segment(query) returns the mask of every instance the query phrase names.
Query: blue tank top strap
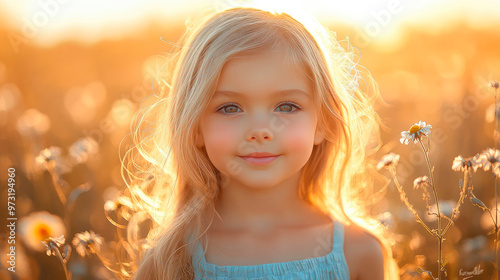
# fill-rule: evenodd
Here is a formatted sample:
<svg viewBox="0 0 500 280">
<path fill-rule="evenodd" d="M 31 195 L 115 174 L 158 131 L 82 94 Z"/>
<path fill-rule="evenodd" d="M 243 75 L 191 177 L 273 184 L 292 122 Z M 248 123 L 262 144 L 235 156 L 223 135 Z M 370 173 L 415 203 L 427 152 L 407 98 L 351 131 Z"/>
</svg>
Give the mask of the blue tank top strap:
<svg viewBox="0 0 500 280">
<path fill-rule="evenodd" d="M 195 243 L 193 251 L 193 258 L 197 260 L 198 261 L 202 261 L 204 258 L 204 251 L 201 243 L 200 240 L 196 240 Z"/>
<path fill-rule="evenodd" d="M 344 235 L 344 224 L 335 220 L 334 223 L 333 245 L 333 251 L 338 251 L 342 252 L 343 251 Z"/>
</svg>

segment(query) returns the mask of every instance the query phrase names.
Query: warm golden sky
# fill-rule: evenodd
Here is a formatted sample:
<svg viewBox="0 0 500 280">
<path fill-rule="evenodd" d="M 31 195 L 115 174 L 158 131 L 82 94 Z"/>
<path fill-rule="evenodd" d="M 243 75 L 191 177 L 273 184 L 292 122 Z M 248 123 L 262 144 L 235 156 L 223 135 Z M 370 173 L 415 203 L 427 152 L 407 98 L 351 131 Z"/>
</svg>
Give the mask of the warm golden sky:
<svg viewBox="0 0 500 280">
<path fill-rule="evenodd" d="M 237 2 L 237 0 L 220 0 L 216 1 L 202 0 L 65 0 L 0 0 L 0 7 L 6 14 L 9 22 L 15 29 L 20 30 L 31 23 L 36 30 L 36 36 L 34 42 L 47 45 L 69 38 L 90 42 L 103 38 L 118 37 L 138 29 L 152 19 L 168 21 L 183 20 L 190 15 L 195 16 L 206 9 Z M 442 28 L 458 19 L 463 19 L 475 26 L 484 26 L 488 28 L 500 25 L 500 1 L 495 0 L 340 0 L 261 0 L 268 5 L 275 5 L 279 8 L 296 9 L 314 14 L 321 21 L 342 21 L 359 26 L 361 29 L 376 25 L 385 33 L 393 33 L 402 24 L 415 24 L 429 29 Z"/>
</svg>

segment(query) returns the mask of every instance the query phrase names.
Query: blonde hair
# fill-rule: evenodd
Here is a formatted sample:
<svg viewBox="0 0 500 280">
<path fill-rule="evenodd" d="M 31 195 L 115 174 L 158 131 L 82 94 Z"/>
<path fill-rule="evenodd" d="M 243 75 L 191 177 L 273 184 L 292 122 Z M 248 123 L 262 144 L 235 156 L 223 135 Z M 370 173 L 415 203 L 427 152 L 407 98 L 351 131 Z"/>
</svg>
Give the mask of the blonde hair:
<svg viewBox="0 0 500 280">
<path fill-rule="evenodd" d="M 209 103 L 218 81 L 221 70 L 227 61 L 236 56 L 270 51 L 278 47 L 284 47 L 290 60 L 302 70 L 314 88 L 316 105 L 318 109 L 318 125 L 324 133 L 325 141 L 314 147 L 311 157 L 303 169 L 299 190 L 301 198 L 346 224 L 355 223 L 374 235 L 381 243 L 384 251 L 386 279 L 396 279 L 390 247 L 384 235 L 383 227 L 361 207 L 368 197 L 371 187 L 371 182 L 366 169 L 366 150 L 370 137 L 378 134 L 378 117 L 373 108 L 373 98 L 379 91 L 369 75 L 364 80 L 354 60 L 354 53 L 351 48 L 344 49 L 332 34 L 318 24 L 314 27 L 306 26 L 286 13 L 276 13 L 250 8 L 230 8 L 205 18 L 185 37 L 180 51 L 177 55 L 171 77 L 163 79 L 164 88 L 154 104 L 144 108 L 136 117 L 134 124 L 134 147 L 127 151 L 128 161 L 121 166 L 128 176 L 130 208 L 142 217 L 146 214 L 152 220 L 153 228 L 145 239 L 141 240 L 135 232 L 139 227 L 137 221 L 129 223 L 126 251 L 131 259 L 130 266 L 123 268 L 121 272 L 124 277 L 133 275 L 135 279 L 192 279 L 194 275 L 191 257 L 194 242 L 201 237 L 209 226 L 205 221 L 213 220 L 215 212 L 214 202 L 221 184 L 221 175 L 210 161 L 205 150 L 196 146 L 200 118 Z M 371 91 L 375 94 L 370 98 L 362 89 L 361 82 L 366 82 L 366 92 Z"/>
</svg>

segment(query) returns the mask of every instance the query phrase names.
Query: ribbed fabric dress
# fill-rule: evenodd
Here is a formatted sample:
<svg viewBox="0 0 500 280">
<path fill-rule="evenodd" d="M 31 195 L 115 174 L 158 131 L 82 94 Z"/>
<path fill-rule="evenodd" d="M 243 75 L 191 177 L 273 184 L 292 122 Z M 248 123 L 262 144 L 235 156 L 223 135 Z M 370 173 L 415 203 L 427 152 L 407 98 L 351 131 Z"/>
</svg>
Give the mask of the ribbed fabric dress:
<svg viewBox="0 0 500 280">
<path fill-rule="evenodd" d="M 331 252 L 324 256 L 306 259 L 283 262 L 244 266 L 223 266 L 207 263 L 201 245 L 198 243 L 196 251 L 192 258 L 195 276 L 195 280 L 238 280 L 242 279 L 249 280 L 310 280 L 314 279 L 327 280 L 331 279 L 340 280 L 349 280 L 349 271 L 343 251 L 344 235 L 344 226 L 341 222 L 334 221 L 333 247 Z"/>
</svg>

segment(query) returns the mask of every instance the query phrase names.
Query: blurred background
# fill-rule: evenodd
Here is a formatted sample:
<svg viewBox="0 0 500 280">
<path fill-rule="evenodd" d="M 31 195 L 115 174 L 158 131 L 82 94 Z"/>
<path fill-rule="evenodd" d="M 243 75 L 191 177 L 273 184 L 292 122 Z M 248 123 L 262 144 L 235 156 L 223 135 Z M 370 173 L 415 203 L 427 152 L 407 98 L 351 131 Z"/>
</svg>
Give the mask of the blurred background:
<svg viewBox="0 0 500 280">
<path fill-rule="evenodd" d="M 0 229 L 0 279 L 64 279 L 64 273 L 57 257 L 48 257 L 40 241 L 44 237 L 64 234 L 69 245 L 76 233 L 92 230 L 111 244 L 116 237 L 116 228 L 105 218 L 104 203 L 115 198 L 117 191 L 125 187 L 120 172 L 120 157 L 131 142 L 126 136 L 130 131 L 131 119 L 143 100 L 154 91 L 153 81 L 165 57 L 184 32 L 186 22 L 212 9 L 238 3 L 234 1 L 189 0 L 183 1 L 159 0 L 64 0 L 14 1 L 0 0 L 0 177 L 2 182 L 0 200 L 6 206 L 9 195 L 8 176 L 15 172 L 15 214 L 11 215 L 7 207 L 1 206 L 0 219 L 16 216 L 16 273 L 8 272 L 10 230 L 4 226 Z M 442 208 L 449 212 L 458 198 L 460 173 L 451 170 L 453 159 L 459 155 L 469 158 L 494 145 L 494 89 L 487 85 L 492 80 L 500 80 L 500 3 L 495 0 L 446 0 L 284 1 L 263 1 L 263 5 L 310 13 L 336 33 L 338 40 L 349 40 L 359 55 L 359 63 L 369 69 L 378 84 L 384 102 L 379 102 L 377 109 L 386 127 L 382 130 L 382 148 L 373 157 L 373 165 L 384 153 L 393 152 L 402 155 L 397 173 L 411 200 L 429 224 L 436 224 L 427 216 L 420 192 L 412 189 L 413 179 L 428 174 L 422 151 L 413 143 L 407 146 L 399 143 L 400 132 L 421 120 L 433 125 L 430 155 Z M 494 235 L 487 235 L 493 226 L 488 214 L 466 200 L 455 224 L 445 237 L 444 256 L 449 256 L 447 267 L 449 279 L 463 279 L 459 271 L 471 271 L 478 267 L 483 271 L 472 279 L 490 279 L 494 269 Z M 419 279 L 416 268 L 421 267 L 436 274 L 437 241 L 423 230 L 403 205 L 392 182 L 383 199 L 374 206 L 374 212 L 379 213 L 394 234 L 394 251 L 404 279 Z M 111 279 L 112 275 L 104 267 L 95 254 L 83 258 L 73 250 L 67 265 L 75 279 Z M 494 206 L 494 175 L 480 170 L 473 174 L 475 193 L 489 208 Z M 68 196 L 66 205 L 61 204 L 60 191 Z"/>
</svg>

